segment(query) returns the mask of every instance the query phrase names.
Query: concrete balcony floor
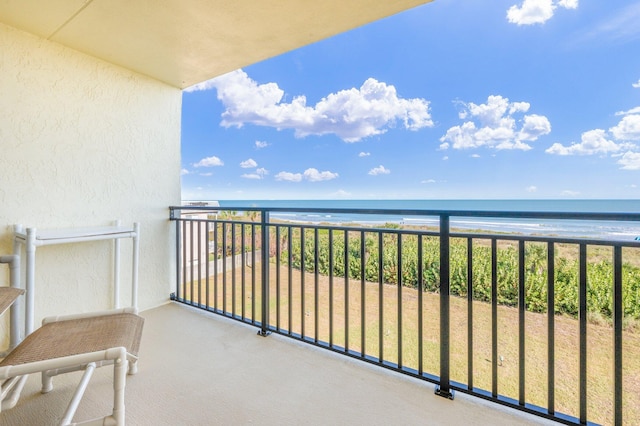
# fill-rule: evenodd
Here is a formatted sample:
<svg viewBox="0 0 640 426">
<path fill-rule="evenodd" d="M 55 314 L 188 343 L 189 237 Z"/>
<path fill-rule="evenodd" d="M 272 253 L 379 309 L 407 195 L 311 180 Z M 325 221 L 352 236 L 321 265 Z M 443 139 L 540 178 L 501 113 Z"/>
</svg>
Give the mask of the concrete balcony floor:
<svg viewBox="0 0 640 426">
<path fill-rule="evenodd" d="M 299 425 L 521 425 L 554 424 L 548 421 L 458 393 L 454 402 L 434 395 L 434 385 L 385 370 L 276 335 L 265 338 L 257 336 L 255 328 L 182 305 L 172 303 L 141 313 L 146 319 L 140 356 L 139 374 L 128 377 L 126 389 L 126 417 L 129 425 L 211 425 L 216 424 Z M 31 375 L 16 408 L 0 414 L 0 425 L 54 425 L 70 400 L 80 375 L 72 373 L 54 378 L 54 390 L 45 396 L 39 393 L 39 376 Z M 97 369 L 74 420 L 79 421 L 102 415 L 110 411 L 112 397 L 111 382 L 111 366 Z"/>
</svg>

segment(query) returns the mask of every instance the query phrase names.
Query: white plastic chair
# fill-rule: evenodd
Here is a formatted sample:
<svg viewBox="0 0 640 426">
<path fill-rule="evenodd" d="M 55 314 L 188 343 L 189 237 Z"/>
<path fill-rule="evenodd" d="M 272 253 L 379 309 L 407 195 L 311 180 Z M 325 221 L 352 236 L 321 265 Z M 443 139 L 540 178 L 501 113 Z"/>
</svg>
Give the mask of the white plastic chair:
<svg viewBox="0 0 640 426">
<path fill-rule="evenodd" d="M 22 388 L 28 374 L 41 372 L 43 385 L 42 392 L 46 393 L 52 390 L 52 376 L 73 371 L 84 370 L 81 380 L 59 424 L 70 425 L 95 368 L 112 363 L 114 369 L 113 384 L 113 409 L 111 413 L 102 417 L 74 424 L 124 425 L 125 421 L 124 393 L 127 373 L 132 374 L 136 372 L 138 352 L 144 320 L 138 315 L 135 308 L 122 309 L 59 317 L 48 317 L 43 320 L 43 325 L 28 336 L 14 348 L 8 354 L 0 363 L 1 401 L 0 412 L 14 407 L 18 402 Z M 0 287 L 0 314 L 2 314 L 25 290 L 13 287 Z M 10 263 L 19 262 L 15 256 L 0 256 L 0 263 Z"/>
</svg>

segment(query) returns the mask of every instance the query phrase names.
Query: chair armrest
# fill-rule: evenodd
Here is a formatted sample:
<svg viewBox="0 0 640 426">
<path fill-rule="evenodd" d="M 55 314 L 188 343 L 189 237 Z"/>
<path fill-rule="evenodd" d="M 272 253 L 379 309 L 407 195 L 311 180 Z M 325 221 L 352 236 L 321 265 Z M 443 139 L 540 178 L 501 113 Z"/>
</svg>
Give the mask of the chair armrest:
<svg viewBox="0 0 640 426">
<path fill-rule="evenodd" d="M 9 365 L 0 367 L 0 380 L 4 380 L 8 378 L 55 369 L 63 368 L 76 365 L 80 365 L 107 360 L 116 360 L 127 361 L 127 355 L 126 348 L 122 347 L 118 347 L 105 350 L 45 360 L 15 365 Z"/>
</svg>

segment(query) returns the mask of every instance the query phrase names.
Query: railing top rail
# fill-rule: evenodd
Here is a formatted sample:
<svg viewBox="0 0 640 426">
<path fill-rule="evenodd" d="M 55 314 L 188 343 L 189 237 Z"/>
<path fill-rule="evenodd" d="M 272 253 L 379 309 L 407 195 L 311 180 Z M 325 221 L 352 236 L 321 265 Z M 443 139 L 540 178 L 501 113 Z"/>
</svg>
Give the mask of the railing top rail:
<svg viewBox="0 0 640 426">
<path fill-rule="evenodd" d="M 373 209 L 339 208 L 265 207 L 249 207 L 231 206 L 227 207 L 213 206 L 170 206 L 171 219 L 177 219 L 174 212 L 189 211 L 210 212 L 229 211 L 285 212 L 298 213 L 310 213 L 380 215 L 428 216 L 469 217 L 498 218 L 549 219 L 588 220 L 633 221 L 640 221 L 640 213 L 626 212 L 574 212 L 552 211 L 511 211 L 501 210 L 497 211 L 483 210 L 437 210 L 415 209 Z"/>
</svg>

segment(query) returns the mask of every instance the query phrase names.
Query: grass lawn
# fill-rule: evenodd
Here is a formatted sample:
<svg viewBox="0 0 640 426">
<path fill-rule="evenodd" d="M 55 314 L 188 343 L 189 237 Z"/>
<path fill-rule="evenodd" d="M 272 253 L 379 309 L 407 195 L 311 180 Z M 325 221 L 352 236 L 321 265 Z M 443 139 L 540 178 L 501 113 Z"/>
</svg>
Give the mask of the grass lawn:
<svg viewBox="0 0 640 426">
<path fill-rule="evenodd" d="M 333 278 L 333 334 L 330 333 L 330 278 L 293 270 L 289 281 L 289 270 L 284 266 L 280 267 L 279 314 L 277 300 L 276 265 L 270 264 L 270 324 L 305 336 L 347 348 L 378 358 L 380 351 L 380 309 L 383 317 L 383 359 L 398 364 L 398 353 L 401 348 L 403 366 L 419 369 L 418 313 L 420 309 L 418 290 L 404 287 L 399 291 L 395 285 L 364 284 L 364 325 L 362 321 L 362 284 L 360 280 L 349 280 L 347 301 L 344 278 Z M 613 423 L 613 330 L 608 324 L 589 323 L 587 332 L 588 346 L 588 417 L 590 421 L 605 424 Z M 578 357 L 579 337 L 578 320 L 565 316 L 555 316 L 555 411 L 578 417 L 579 411 Z M 525 398 L 526 402 L 547 407 L 547 315 L 526 312 Z M 518 309 L 498 306 L 498 355 L 503 359 L 498 368 L 498 393 L 517 399 L 519 366 L 518 345 Z M 628 327 L 623 334 L 623 416 L 625 424 L 640 424 L 640 406 L 637 402 L 640 391 L 640 333 Z M 247 268 L 226 274 L 226 310 L 240 316 L 243 303 L 245 316 L 251 318 L 254 310 L 256 321 L 261 319 L 261 268 Z M 491 304 L 474 301 L 473 306 L 473 386 L 491 391 L 491 341 Z M 468 384 L 467 303 L 465 298 L 451 297 L 451 380 Z M 422 365 L 424 372 L 439 376 L 439 295 L 423 292 Z M 222 309 L 223 297 L 223 277 L 221 273 L 217 278 L 217 299 L 214 298 L 214 276 L 210 277 L 209 305 Z M 199 301 L 204 302 L 206 298 L 206 282 L 202 281 Z M 252 312 L 252 279 L 255 279 L 255 305 Z M 400 299 L 402 307 L 401 327 L 399 330 L 398 305 Z M 345 331 L 345 318 L 348 318 L 348 343 Z M 398 344 L 398 332 L 402 332 L 402 348 Z M 379 304 L 380 290 L 383 294 L 383 304 Z M 242 298 L 243 274 L 245 294 Z M 235 286 L 235 306 L 232 300 Z M 187 288 L 185 298 L 191 297 Z"/>
</svg>

